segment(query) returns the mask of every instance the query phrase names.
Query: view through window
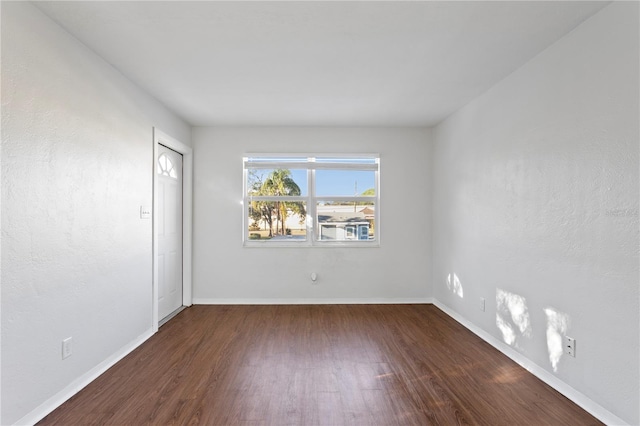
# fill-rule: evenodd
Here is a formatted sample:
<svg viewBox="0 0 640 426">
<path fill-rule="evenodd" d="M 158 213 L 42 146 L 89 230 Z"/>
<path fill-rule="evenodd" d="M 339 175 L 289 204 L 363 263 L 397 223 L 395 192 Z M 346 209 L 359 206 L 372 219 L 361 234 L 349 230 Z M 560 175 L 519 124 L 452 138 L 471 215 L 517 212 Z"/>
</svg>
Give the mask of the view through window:
<svg viewBox="0 0 640 426">
<path fill-rule="evenodd" d="M 304 156 L 300 155 L 247 155 L 244 159 L 244 203 L 245 245 L 256 245 L 286 243 L 306 245 L 376 245 L 379 241 L 379 221 L 378 217 L 379 195 L 379 155 Z"/>
</svg>

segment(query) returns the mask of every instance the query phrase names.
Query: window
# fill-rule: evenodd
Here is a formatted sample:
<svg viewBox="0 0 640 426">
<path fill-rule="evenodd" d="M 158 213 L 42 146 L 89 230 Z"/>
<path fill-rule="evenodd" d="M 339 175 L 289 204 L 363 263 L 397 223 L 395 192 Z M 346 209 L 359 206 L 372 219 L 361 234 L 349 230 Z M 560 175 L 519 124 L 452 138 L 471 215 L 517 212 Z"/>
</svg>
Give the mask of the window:
<svg viewBox="0 0 640 426">
<path fill-rule="evenodd" d="M 177 179 L 177 174 L 174 166 L 171 160 L 167 155 L 163 153 L 159 156 L 157 164 L 157 173 L 163 176 L 167 176 L 174 179 Z"/>
<path fill-rule="evenodd" d="M 332 156 L 274 155 L 257 154 L 244 156 L 244 243 L 249 246 L 300 245 L 312 246 L 317 245 L 375 246 L 379 244 L 379 155 Z"/>
</svg>

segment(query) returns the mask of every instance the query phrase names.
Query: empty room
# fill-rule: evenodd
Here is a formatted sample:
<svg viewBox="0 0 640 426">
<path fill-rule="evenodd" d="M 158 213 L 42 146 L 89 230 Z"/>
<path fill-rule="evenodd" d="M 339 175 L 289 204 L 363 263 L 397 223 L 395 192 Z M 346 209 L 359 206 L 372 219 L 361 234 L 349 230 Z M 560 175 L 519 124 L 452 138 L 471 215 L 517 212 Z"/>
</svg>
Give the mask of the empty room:
<svg viewBox="0 0 640 426">
<path fill-rule="evenodd" d="M 640 425 L 640 277 L 639 273 L 640 5 L 635 1 L 33 1 L 1 1 L 1 290 L 0 425 L 171 424 L 240 425 L 496 425 Z"/>
</svg>

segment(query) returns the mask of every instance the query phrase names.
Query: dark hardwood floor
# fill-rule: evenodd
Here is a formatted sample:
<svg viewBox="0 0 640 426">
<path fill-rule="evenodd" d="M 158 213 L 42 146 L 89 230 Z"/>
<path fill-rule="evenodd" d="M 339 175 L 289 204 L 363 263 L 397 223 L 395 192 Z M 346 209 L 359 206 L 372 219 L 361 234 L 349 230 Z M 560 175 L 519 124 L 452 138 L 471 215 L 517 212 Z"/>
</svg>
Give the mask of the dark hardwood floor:
<svg viewBox="0 0 640 426">
<path fill-rule="evenodd" d="M 299 306 L 194 306 L 182 312 L 145 343 L 40 422 L 41 425 L 77 425 L 94 424 L 127 425 L 157 424 L 252 425 L 451 425 L 460 424 L 501 425 L 585 425 L 601 423 L 486 343 L 432 305 L 303 305 Z"/>
</svg>

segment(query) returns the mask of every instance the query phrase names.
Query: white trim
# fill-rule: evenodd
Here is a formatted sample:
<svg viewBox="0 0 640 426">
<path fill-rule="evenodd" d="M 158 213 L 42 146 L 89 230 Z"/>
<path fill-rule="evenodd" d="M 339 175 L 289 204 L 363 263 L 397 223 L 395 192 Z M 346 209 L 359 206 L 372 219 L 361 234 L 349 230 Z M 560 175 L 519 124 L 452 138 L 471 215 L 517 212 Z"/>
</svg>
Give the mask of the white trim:
<svg viewBox="0 0 640 426">
<path fill-rule="evenodd" d="M 315 246 L 318 240 L 315 230 L 316 225 L 317 212 L 316 183 L 315 170 L 311 169 L 307 169 L 308 194 L 309 200 L 316 200 L 315 202 L 307 203 L 307 210 L 306 225 L 307 235 L 310 240 L 310 244 L 307 246 Z"/>
<path fill-rule="evenodd" d="M 469 330 L 517 363 L 535 376 L 601 421 L 608 425 L 629 425 L 624 421 L 585 395 L 578 391 L 543 368 L 533 362 L 522 354 L 518 352 L 511 347 L 465 318 L 433 297 L 433 304 Z"/>
<path fill-rule="evenodd" d="M 15 423 L 17 425 L 32 425 L 38 422 L 76 394 L 123 358 L 129 354 L 153 335 L 153 331 L 149 329 L 125 346 L 96 366 L 75 380 Z"/>
<path fill-rule="evenodd" d="M 294 162 L 282 161 L 256 161 L 244 160 L 244 168 L 261 169 L 269 169 L 282 168 L 285 164 L 289 169 L 306 170 L 304 169 L 323 170 L 331 170 L 335 169 L 344 170 L 369 171 L 378 171 L 378 163 L 353 163 L 355 164 L 336 162 L 335 163 L 325 162 L 319 163 L 311 161 L 298 161 Z"/>
<path fill-rule="evenodd" d="M 156 215 L 158 198 L 157 193 L 158 188 L 155 162 L 158 155 L 158 145 L 160 144 L 183 155 L 183 280 L 183 306 L 191 306 L 192 302 L 192 227 L 193 161 L 193 152 L 192 148 L 171 137 L 158 129 L 153 127 L 153 245 L 153 280 L 152 303 L 152 316 L 153 332 L 157 331 L 160 318 L 158 318 L 158 267 L 156 259 L 158 248 L 158 223 Z"/>
<path fill-rule="evenodd" d="M 338 304 L 429 304 L 433 304 L 433 298 L 344 298 L 328 299 L 320 298 L 316 299 L 312 298 L 303 298 L 299 299 L 293 298 L 232 298 L 228 299 L 224 298 L 193 298 L 193 305 L 315 305 Z"/>
<path fill-rule="evenodd" d="M 257 195 L 248 195 L 247 198 L 250 201 L 272 201 L 295 202 L 306 202 L 309 198 L 308 196 L 270 195 L 263 196 Z M 315 197 L 316 201 L 326 201 L 355 202 L 377 202 L 377 197 L 373 196 L 357 196 L 319 196 Z M 362 206 L 366 208 L 366 205 Z"/>
<path fill-rule="evenodd" d="M 325 152 L 319 153 L 321 152 L 282 152 L 278 153 L 270 152 L 247 152 L 242 156 L 249 158 L 267 158 L 277 160 L 290 160 L 294 158 L 301 159 L 306 159 L 311 158 L 315 160 L 316 158 L 323 159 L 341 159 L 345 158 L 350 159 L 375 159 L 379 157 L 379 152 L 354 153 L 354 152 L 347 153 Z"/>
</svg>

